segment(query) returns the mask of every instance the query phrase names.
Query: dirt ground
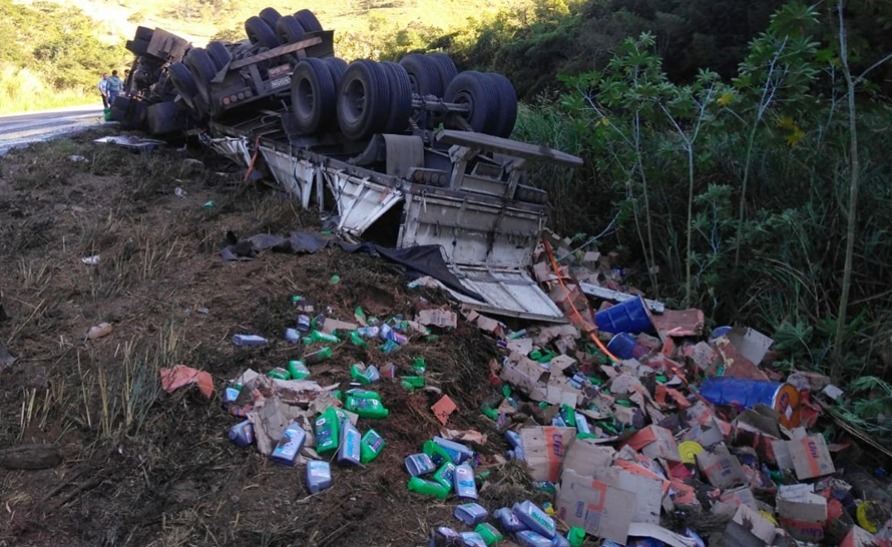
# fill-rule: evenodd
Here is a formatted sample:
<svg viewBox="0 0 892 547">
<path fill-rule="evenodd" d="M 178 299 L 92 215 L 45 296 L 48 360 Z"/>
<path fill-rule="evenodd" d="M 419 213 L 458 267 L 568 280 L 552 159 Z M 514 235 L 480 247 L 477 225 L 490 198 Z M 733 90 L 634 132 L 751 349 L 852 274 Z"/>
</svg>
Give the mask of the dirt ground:
<svg viewBox="0 0 892 547">
<path fill-rule="evenodd" d="M 112 146 L 93 144 L 100 131 L 11 152 L 0 161 L 0 338 L 19 359 L 0 373 L 0 448 L 42 443 L 59 446 L 63 463 L 49 469 L 0 472 L 0 545 L 426 545 L 430 528 L 452 523 L 453 499 L 444 502 L 408 493 L 402 459 L 438 431 L 439 424 L 428 409 L 436 397 L 385 382 L 379 389 L 392 415 L 381 421 L 361 420 L 361 431 L 373 426 L 388 443 L 381 458 L 365 466 L 347 469 L 333 466 L 334 487 L 312 496 L 306 491 L 303 467 L 290 468 L 274 465 L 252 448 L 241 449 L 227 441 L 226 432 L 238 420 L 221 408 L 219 394 L 226 381 L 250 367 L 263 373 L 301 354 L 281 336 L 296 318 L 289 295 L 311 296 L 336 319 L 351 320 L 356 305 L 381 318 L 410 313 L 417 300 L 443 298 L 427 290 L 407 289 L 402 270 L 382 260 L 330 250 L 299 256 L 265 252 L 251 262 L 225 262 L 218 256 L 230 231 L 239 236 L 318 228 L 317 219 L 270 185 L 246 185 L 238 168 L 194 145 L 174 144 L 150 154 L 134 154 Z M 417 354 L 426 357 L 429 382 L 454 398 L 461 409 L 450 419 L 450 428 L 480 430 L 492 440 L 480 449 L 484 467 L 494 472 L 480 494 L 489 508 L 530 496 L 531 486 L 514 464 L 496 464 L 494 454 L 505 449 L 500 436 L 478 410 L 487 393 L 487 362 L 494 354 L 494 343 L 466 325 L 432 343 L 414 341 L 389 356 L 341 343 L 331 361 L 313 368 L 312 378 L 322 385 L 349 382 L 348 366 L 359 361 L 407 366 Z M 194 389 L 168 394 L 160 390 L 158 370 L 179 363 L 209 371 L 215 377 L 215 397 L 208 403 Z M 277 341 L 264 348 L 236 348 L 229 341 L 236 332 L 258 333 Z M 86 341 L 87 329 L 101 322 L 113 324 L 111 336 Z M 85 265 L 81 258 L 99 255 L 98 265 Z"/>
</svg>

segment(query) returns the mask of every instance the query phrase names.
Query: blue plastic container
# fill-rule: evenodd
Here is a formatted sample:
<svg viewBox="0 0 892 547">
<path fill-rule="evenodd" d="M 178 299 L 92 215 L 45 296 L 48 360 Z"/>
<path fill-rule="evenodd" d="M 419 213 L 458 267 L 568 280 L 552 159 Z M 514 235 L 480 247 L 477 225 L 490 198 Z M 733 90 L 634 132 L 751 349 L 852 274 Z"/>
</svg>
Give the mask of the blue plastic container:
<svg viewBox="0 0 892 547">
<path fill-rule="evenodd" d="M 709 339 L 714 340 L 720 337 L 727 335 L 731 331 L 732 327 L 727 325 L 725 326 L 720 326 L 713 329 L 710 335 Z"/>
<path fill-rule="evenodd" d="M 620 359 L 631 359 L 633 356 L 633 351 L 636 345 L 636 338 L 627 333 L 621 333 L 614 336 L 607 345 L 607 350 Z"/>
<path fill-rule="evenodd" d="M 595 322 L 599 330 L 612 333 L 630 333 L 635 334 L 643 332 L 650 332 L 654 330 L 653 323 L 647 306 L 642 296 L 634 298 L 612 306 L 595 314 Z"/>
<path fill-rule="evenodd" d="M 717 377 L 708 379 L 701 384 L 700 393 L 705 400 L 716 405 L 733 405 L 745 408 L 752 408 L 758 404 L 766 405 L 779 413 L 779 422 L 785 427 L 797 427 L 800 421 L 799 392 L 791 384 L 762 380 L 754 380 L 731 377 Z"/>
</svg>

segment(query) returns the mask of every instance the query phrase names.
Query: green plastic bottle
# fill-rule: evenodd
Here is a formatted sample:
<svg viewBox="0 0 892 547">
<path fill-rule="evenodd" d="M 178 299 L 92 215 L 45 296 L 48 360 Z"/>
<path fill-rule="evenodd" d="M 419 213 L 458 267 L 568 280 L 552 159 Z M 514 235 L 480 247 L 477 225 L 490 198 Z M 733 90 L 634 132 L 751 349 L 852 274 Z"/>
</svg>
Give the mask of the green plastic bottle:
<svg viewBox="0 0 892 547">
<path fill-rule="evenodd" d="M 570 528 L 567 537 L 571 547 L 580 547 L 584 544 L 585 538 L 585 531 L 583 528 L 574 526 Z"/>
<path fill-rule="evenodd" d="M 484 407 L 481 407 L 481 410 L 484 415 L 494 421 L 498 421 L 499 417 L 498 411 L 490 407 Z"/>
<path fill-rule="evenodd" d="M 419 389 L 425 387 L 425 380 L 423 376 L 405 376 L 401 377 L 401 381 L 410 385 L 414 388 Z"/>
<path fill-rule="evenodd" d="M 302 359 L 306 365 L 316 364 L 331 358 L 333 353 L 331 347 L 325 347 L 315 352 L 305 355 Z"/>
<path fill-rule="evenodd" d="M 358 388 L 352 388 L 346 391 L 347 397 L 352 397 L 356 399 L 375 399 L 380 401 L 380 396 L 377 392 L 369 390 Z"/>
<path fill-rule="evenodd" d="M 376 459 L 383 450 L 386 443 L 382 437 L 373 429 L 369 429 L 362 437 L 360 446 L 361 450 L 361 463 L 368 463 Z"/>
<path fill-rule="evenodd" d="M 340 339 L 333 334 L 326 333 L 316 330 L 312 330 L 309 337 L 313 342 L 319 342 L 335 344 L 340 343 Z"/>
<path fill-rule="evenodd" d="M 451 486 L 447 487 L 437 482 L 423 479 L 419 477 L 411 477 L 407 483 L 407 487 L 409 491 L 441 499 L 447 498 L 452 490 Z"/>
<path fill-rule="evenodd" d="M 376 367 L 366 367 L 360 364 L 353 364 L 350 369 L 350 375 L 353 380 L 358 382 L 363 385 L 368 385 L 380 379 L 380 375 Z"/>
<path fill-rule="evenodd" d="M 357 331 L 351 331 L 350 336 L 350 340 L 353 345 L 360 348 L 364 349 L 368 347 L 368 343 L 364 340 L 362 338 Z"/>
<path fill-rule="evenodd" d="M 382 402 L 377 399 L 366 399 L 358 398 L 348 395 L 346 403 L 347 410 L 354 412 L 362 418 L 381 419 L 386 418 L 389 414 L 389 410 L 385 408 Z"/>
<path fill-rule="evenodd" d="M 306 378 L 310 375 L 310 371 L 302 360 L 289 360 L 288 362 L 287 369 L 292 379 L 299 380 Z"/>
<path fill-rule="evenodd" d="M 289 371 L 281 367 L 276 367 L 268 372 L 267 375 L 269 377 L 282 380 L 289 380 L 291 377 Z"/>
<path fill-rule="evenodd" d="M 339 428 L 340 422 L 337 411 L 334 407 L 329 407 L 315 420 L 316 451 L 320 454 L 331 452 L 337 449 L 339 445 Z"/>
<path fill-rule="evenodd" d="M 489 523 L 484 522 L 477 525 L 474 530 L 476 532 L 482 537 L 487 546 L 490 546 L 503 540 L 504 536 L 501 532 Z"/>
<path fill-rule="evenodd" d="M 452 461 L 452 457 L 450 453 L 432 440 L 427 440 L 423 445 L 422 452 L 430 457 L 435 464 L 440 465 L 444 462 L 448 462 Z"/>
<path fill-rule="evenodd" d="M 416 356 L 413 360 L 412 364 L 412 368 L 416 373 L 420 375 L 425 373 L 426 369 L 426 364 L 423 356 Z"/>
<path fill-rule="evenodd" d="M 439 468 L 432 477 L 433 480 L 450 489 L 454 487 L 454 475 L 456 467 L 452 461 L 445 461 Z"/>
</svg>

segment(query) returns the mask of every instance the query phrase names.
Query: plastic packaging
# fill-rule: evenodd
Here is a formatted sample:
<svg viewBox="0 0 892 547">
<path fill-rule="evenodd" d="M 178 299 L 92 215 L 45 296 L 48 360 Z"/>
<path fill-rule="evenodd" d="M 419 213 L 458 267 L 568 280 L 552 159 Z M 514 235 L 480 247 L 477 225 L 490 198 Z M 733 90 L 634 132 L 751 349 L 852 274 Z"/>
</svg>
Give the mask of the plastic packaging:
<svg viewBox="0 0 892 547">
<path fill-rule="evenodd" d="M 380 328 L 376 326 L 369 326 L 367 327 L 362 327 L 358 328 L 355 332 L 360 336 L 364 338 L 374 338 L 379 336 Z"/>
<path fill-rule="evenodd" d="M 276 367 L 268 372 L 267 375 L 269 377 L 282 380 L 287 380 L 291 379 L 291 375 L 290 375 L 289 371 L 284 368 L 280 367 Z"/>
<path fill-rule="evenodd" d="M 228 438 L 235 444 L 240 447 L 250 446 L 254 441 L 254 434 L 253 425 L 249 420 L 245 420 L 231 427 L 228 433 Z"/>
<path fill-rule="evenodd" d="M 460 535 L 463 547 L 487 547 L 488 544 L 481 534 L 475 531 L 462 531 Z"/>
<path fill-rule="evenodd" d="M 527 500 L 513 505 L 512 511 L 517 517 L 521 521 L 531 530 L 550 539 L 556 534 L 556 528 L 555 521 L 531 501 Z"/>
<path fill-rule="evenodd" d="M 311 329 L 311 318 L 307 315 L 301 314 L 297 316 L 297 330 L 303 333 L 308 333 Z"/>
<path fill-rule="evenodd" d="M 471 499 L 475 500 L 479 498 L 474 477 L 474 469 L 467 463 L 462 463 L 456 467 L 454 474 L 454 488 L 456 495 L 460 498 Z"/>
<path fill-rule="evenodd" d="M 505 433 L 506 439 L 513 449 L 512 451 L 509 451 L 513 457 L 513 458 L 521 461 L 525 461 L 525 455 L 523 447 L 521 443 L 520 435 L 516 432 L 508 429 Z"/>
<path fill-rule="evenodd" d="M 433 438 L 433 442 L 447 451 L 450 455 L 453 462 L 458 464 L 468 459 L 473 458 L 474 454 L 473 450 L 459 443 L 437 436 Z"/>
<path fill-rule="evenodd" d="M 357 465 L 361 463 L 361 452 L 360 443 L 361 439 L 359 431 L 355 428 L 349 420 L 344 420 L 340 425 L 341 430 L 340 441 L 340 445 L 338 449 L 338 463 L 342 465 L 346 464 L 353 465 Z"/>
<path fill-rule="evenodd" d="M 503 540 L 504 536 L 500 531 L 490 524 L 485 522 L 478 524 L 475 528 L 475 532 L 480 535 L 487 546 L 497 543 Z"/>
<path fill-rule="evenodd" d="M 287 366 L 288 371 L 292 379 L 301 380 L 310 376 L 310 372 L 305 363 L 301 360 L 289 360 Z"/>
<path fill-rule="evenodd" d="M 552 537 L 551 544 L 552 547 L 571 547 L 569 540 L 565 537 L 557 533 L 553 539 Z"/>
<path fill-rule="evenodd" d="M 307 463 L 307 487 L 312 495 L 330 487 L 332 483 L 332 478 L 330 464 L 326 461 L 312 460 Z"/>
<path fill-rule="evenodd" d="M 423 453 L 417 453 L 409 456 L 405 458 L 404 463 L 407 470 L 411 476 L 415 477 L 431 473 L 437 469 L 430 457 Z"/>
<path fill-rule="evenodd" d="M 442 526 L 431 532 L 431 536 L 428 547 L 455 547 L 461 544 L 462 539 L 460 534 L 452 528 L 444 527 Z"/>
<path fill-rule="evenodd" d="M 520 521 L 510 508 L 504 507 L 498 509 L 493 513 L 493 517 L 497 520 L 502 530 L 507 533 L 514 533 L 521 530 L 527 529 L 527 527 L 524 523 Z"/>
<path fill-rule="evenodd" d="M 474 526 L 479 523 L 484 521 L 488 515 L 488 511 L 480 505 L 476 503 L 465 503 L 455 507 L 454 512 L 454 516 L 468 526 Z"/>
<path fill-rule="evenodd" d="M 389 415 L 389 410 L 385 408 L 380 400 L 376 399 L 364 399 L 351 396 L 348 395 L 346 402 L 346 407 L 348 411 L 354 412 L 362 418 L 380 419 L 385 418 Z"/>
<path fill-rule="evenodd" d="M 591 434 L 591 429 L 589 424 L 586 418 L 583 414 L 579 412 L 575 412 L 575 420 L 577 432 L 581 434 Z"/>
<path fill-rule="evenodd" d="M 380 374 L 377 367 L 374 365 L 365 366 L 361 364 L 353 364 L 350 369 L 350 375 L 353 380 L 357 381 L 363 385 L 367 385 L 377 381 L 380 379 Z"/>
<path fill-rule="evenodd" d="M 235 334 L 232 339 L 232 343 L 237 346 L 261 346 L 267 344 L 267 339 L 261 336 L 249 334 Z"/>
<path fill-rule="evenodd" d="M 224 407 L 227 407 L 232 404 L 236 401 L 240 393 L 242 387 L 241 384 L 230 384 L 223 390 L 222 397 L 222 402 Z"/>
<path fill-rule="evenodd" d="M 361 462 L 364 464 L 368 463 L 376 459 L 383 449 L 386 443 L 382 437 L 373 429 L 369 429 L 361 438 Z"/>
<path fill-rule="evenodd" d="M 453 462 L 452 455 L 449 451 L 438 445 L 432 440 L 428 440 L 423 443 L 422 452 L 426 454 L 434 461 L 435 465 L 442 465 L 445 461 Z"/>
<path fill-rule="evenodd" d="M 442 463 L 433 476 L 433 480 L 451 489 L 454 487 L 454 477 L 456 468 L 455 464 L 450 461 Z"/>
<path fill-rule="evenodd" d="M 336 336 L 334 334 L 326 333 L 316 330 L 310 332 L 309 338 L 314 342 L 318 342 L 334 344 L 340 343 L 340 339 Z"/>
<path fill-rule="evenodd" d="M 319 363 L 331 358 L 332 356 L 332 349 L 329 347 L 325 347 L 315 352 L 305 355 L 302 359 L 306 365 L 310 365 Z"/>
<path fill-rule="evenodd" d="M 298 454 L 306 438 L 306 433 L 298 423 L 292 422 L 286 426 L 281 439 L 271 453 L 270 458 L 278 463 L 286 465 L 293 466 L 296 460 Z"/>
<path fill-rule="evenodd" d="M 375 399 L 380 401 L 380 396 L 377 392 L 360 388 L 352 388 L 346 391 L 347 396 L 352 397 L 358 399 Z"/>
<path fill-rule="evenodd" d="M 531 530 L 525 530 L 515 533 L 515 539 L 520 547 L 551 547 L 552 545 L 551 539 L 543 536 Z"/>
<path fill-rule="evenodd" d="M 451 489 L 445 487 L 437 482 L 428 480 L 418 477 L 411 477 L 407 483 L 407 487 L 409 491 L 418 493 L 440 499 L 446 499 L 451 492 Z"/>
<path fill-rule="evenodd" d="M 337 449 L 339 445 L 340 429 L 340 421 L 335 408 L 329 406 L 315 421 L 316 450 L 318 454 L 322 454 L 331 452 Z"/>
</svg>

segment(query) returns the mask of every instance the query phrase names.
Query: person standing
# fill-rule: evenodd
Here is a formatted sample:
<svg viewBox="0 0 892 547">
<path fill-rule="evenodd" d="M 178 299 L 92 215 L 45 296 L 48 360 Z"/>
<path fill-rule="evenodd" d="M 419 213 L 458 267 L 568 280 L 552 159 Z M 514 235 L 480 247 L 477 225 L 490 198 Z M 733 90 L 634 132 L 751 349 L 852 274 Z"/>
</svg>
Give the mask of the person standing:
<svg viewBox="0 0 892 547">
<path fill-rule="evenodd" d="M 102 97 L 103 104 L 105 109 L 109 108 L 110 104 L 108 98 L 108 73 L 103 73 L 99 82 L 97 86 Z"/>
<path fill-rule="evenodd" d="M 117 70 L 113 70 L 111 77 L 108 78 L 107 83 L 107 87 L 108 101 L 109 105 L 113 105 L 117 96 L 120 94 L 122 88 L 122 84 L 121 80 L 118 76 Z"/>
</svg>

